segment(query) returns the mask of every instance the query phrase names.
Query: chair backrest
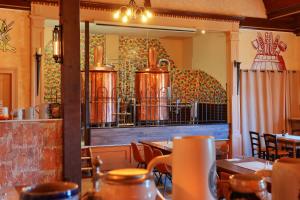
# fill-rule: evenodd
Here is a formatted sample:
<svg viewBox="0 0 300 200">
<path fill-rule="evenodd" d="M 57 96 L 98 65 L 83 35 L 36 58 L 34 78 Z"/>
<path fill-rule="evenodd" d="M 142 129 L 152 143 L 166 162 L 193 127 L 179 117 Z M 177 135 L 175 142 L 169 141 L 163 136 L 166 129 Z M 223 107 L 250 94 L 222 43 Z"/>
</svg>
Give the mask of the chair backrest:
<svg viewBox="0 0 300 200">
<path fill-rule="evenodd" d="M 225 143 L 221 145 L 220 148 L 219 148 L 222 154 L 221 158 L 224 159 L 228 159 L 229 157 L 229 151 L 230 151 L 228 143 Z"/>
<path fill-rule="evenodd" d="M 271 151 L 275 151 L 275 156 L 278 156 L 277 138 L 276 135 L 272 134 L 266 134 L 265 132 L 264 136 L 265 144 L 266 148 L 267 158 L 269 158 L 270 154 Z"/>
<path fill-rule="evenodd" d="M 261 142 L 259 133 L 253 131 L 249 131 L 251 144 L 252 154 L 253 158 L 254 157 L 257 155 L 259 157 L 261 156 L 259 155 L 261 151 Z"/>
<path fill-rule="evenodd" d="M 145 163 L 148 165 L 151 160 L 152 160 L 154 156 L 153 157 L 153 152 L 152 148 L 148 145 L 144 145 L 146 144 L 143 145 L 144 149 Z"/>
<path fill-rule="evenodd" d="M 159 172 L 164 173 L 166 173 L 170 171 L 168 170 L 166 165 L 164 164 L 159 164 L 155 167 Z M 164 154 L 158 149 L 153 149 L 153 157 L 161 156 Z"/>
<path fill-rule="evenodd" d="M 131 144 L 133 155 L 135 161 L 139 163 L 143 163 L 144 161 L 144 160 L 141 154 L 140 153 L 140 152 L 136 143 L 135 142 L 131 142 Z"/>
</svg>

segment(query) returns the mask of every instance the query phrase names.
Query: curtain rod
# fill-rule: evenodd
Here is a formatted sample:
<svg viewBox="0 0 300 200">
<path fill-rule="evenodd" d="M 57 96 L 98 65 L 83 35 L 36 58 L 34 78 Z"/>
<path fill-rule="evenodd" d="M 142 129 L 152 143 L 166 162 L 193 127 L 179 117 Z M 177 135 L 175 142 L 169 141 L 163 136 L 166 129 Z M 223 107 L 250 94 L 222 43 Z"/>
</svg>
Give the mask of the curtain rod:
<svg viewBox="0 0 300 200">
<path fill-rule="evenodd" d="M 269 70 L 263 69 L 265 70 L 261 69 L 257 70 L 258 69 L 240 69 L 240 71 L 245 72 L 251 71 L 252 72 L 258 72 L 256 71 L 261 72 L 285 72 L 285 71 L 289 73 L 292 73 L 290 72 L 295 73 L 300 70 Z"/>
</svg>

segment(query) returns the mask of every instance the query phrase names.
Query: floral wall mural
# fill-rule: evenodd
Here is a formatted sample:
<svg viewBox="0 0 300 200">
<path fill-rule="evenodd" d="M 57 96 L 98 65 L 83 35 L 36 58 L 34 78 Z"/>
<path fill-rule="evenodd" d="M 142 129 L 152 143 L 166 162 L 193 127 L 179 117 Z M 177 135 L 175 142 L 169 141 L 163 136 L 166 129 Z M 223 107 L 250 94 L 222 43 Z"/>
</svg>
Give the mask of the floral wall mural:
<svg viewBox="0 0 300 200">
<path fill-rule="evenodd" d="M 204 72 L 200 70 L 185 70 L 173 68 L 171 73 L 172 77 L 172 86 L 173 96 L 178 97 L 183 102 L 192 102 L 197 101 L 203 103 L 207 103 L 226 104 L 227 100 L 226 91 L 222 86 L 216 79 Z"/>
<path fill-rule="evenodd" d="M 158 53 L 158 59 L 163 58 L 172 60 L 168 53 L 159 40 L 160 39 L 154 38 L 149 39 L 147 38 L 137 37 L 119 36 L 119 60 L 114 62 L 115 69 L 118 71 L 118 94 L 122 97 L 134 96 L 134 86 L 135 72 L 140 69 L 147 66 L 148 50 L 149 47 L 155 47 Z M 174 98 L 179 98 L 183 102 L 189 102 L 196 101 L 208 103 L 226 103 L 226 91 L 216 79 L 201 70 L 192 70 L 176 69 L 176 63 L 172 63 L 174 64 L 171 70 L 172 90 Z M 52 57 L 52 43 L 50 42 L 46 45 L 45 54 L 44 70 L 45 84 L 45 101 L 60 101 L 60 69 L 59 65 L 55 63 Z M 100 45 L 104 47 L 104 53 L 105 51 L 105 35 L 101 34 L 90 34 L 90 63 L 93 64 L 93 51 L 94 47 Z M 81 69 L 84 69 L 84 34 L 81 34 Z"/>
</svg>

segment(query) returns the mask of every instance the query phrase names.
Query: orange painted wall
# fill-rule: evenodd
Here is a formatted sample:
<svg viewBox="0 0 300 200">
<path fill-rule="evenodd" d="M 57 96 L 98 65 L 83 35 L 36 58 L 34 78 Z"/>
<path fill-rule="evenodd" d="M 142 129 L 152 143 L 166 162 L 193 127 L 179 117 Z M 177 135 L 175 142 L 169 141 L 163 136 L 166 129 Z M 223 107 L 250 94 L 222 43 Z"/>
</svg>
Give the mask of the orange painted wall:
<svg viewBox="0 0 300 200">
<path fill-rule="evenodd" d="M 5 9 L 0 9 L 0 19 L 6 19 L 8 24 L 9 22 L 14 21 L 13 27 L 9 35 L 11 39 L 10 45 L 16 48 L 16 53 L 10 52 L 4 52 L 0 50 L 0 69 L 4 69 L 15 70 L 17 73 L 17 87 L 18 89 L 17 94 L 17 98 L 16 107 L 26 107 L 30 105 L 30 82 L 31 78 L 30 73 L 30 26 L 29 11 L 21 11 Z"/>
<path fill-rule="evenodd" d="M 184 46 L 183 39 L 181 38 L 161 38 L 159 39 L 162 45 L 166 50 L 173 60 L 176 65 L 176 67 L 180 68 L 184 68 L 186 67 L 183 61 L 183 44 Z"/>
</svg>

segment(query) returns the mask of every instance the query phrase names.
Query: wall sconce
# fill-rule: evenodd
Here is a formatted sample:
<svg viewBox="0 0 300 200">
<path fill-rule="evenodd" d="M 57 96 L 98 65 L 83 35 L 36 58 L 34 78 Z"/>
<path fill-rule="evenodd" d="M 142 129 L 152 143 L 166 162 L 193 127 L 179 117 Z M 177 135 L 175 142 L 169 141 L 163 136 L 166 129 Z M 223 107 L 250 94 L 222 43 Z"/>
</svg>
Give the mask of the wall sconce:
<svg viewBox="0 0 300 200">
<path fill-rule="evenodd" d="M 62 49 L 61 51 L 62 45 L 62 26 L 60 25 L 56 25 L 53 31 L 53 57 L 56 63 L 62 63 Z"/>
<path fill-rule="evenodd" d="M 39 91 L 40 77 L 41 60 L 42 54 L 42 50 L 41 48 L 37 48 L 36 51 L 35 55 L 36 63 L 36 96 L 40 95 L 39 94 Z"/>
</svg>

